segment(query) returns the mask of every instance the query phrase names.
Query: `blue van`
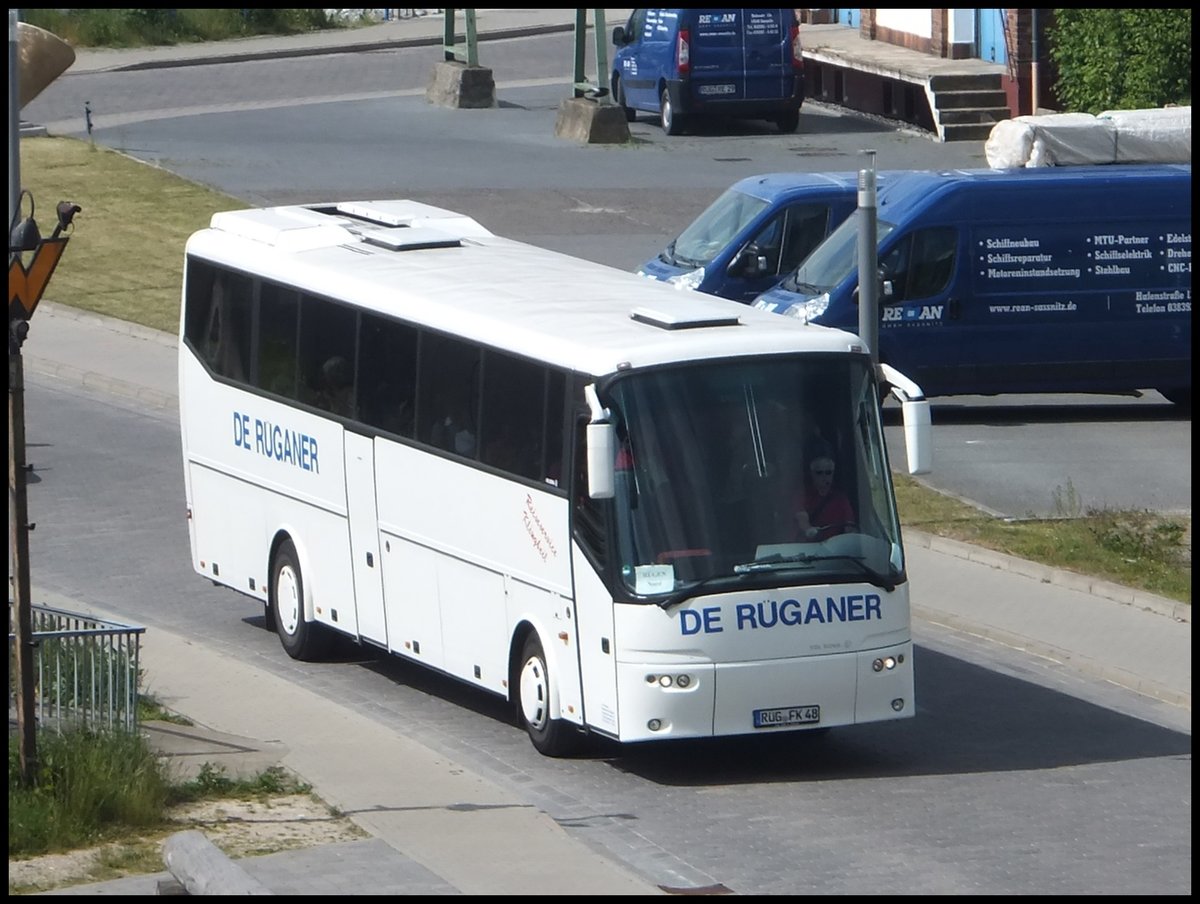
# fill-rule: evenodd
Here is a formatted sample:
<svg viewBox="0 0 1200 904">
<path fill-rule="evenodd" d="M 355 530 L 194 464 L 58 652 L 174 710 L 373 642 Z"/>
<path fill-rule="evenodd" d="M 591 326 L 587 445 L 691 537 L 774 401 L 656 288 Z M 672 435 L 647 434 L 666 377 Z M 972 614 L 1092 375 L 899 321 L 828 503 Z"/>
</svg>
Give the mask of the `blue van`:
<svg viewBox="0 0 1200 904">
<path fill-rule="evenodd" d="M 855 210 L 857 202 L 857 173 L 776 173 L 751 176 L 734 183 L 657 255 L 640 267 L 637 274 L 747 304 L 792 272 L 823 239 Z M 882 184 L 886 177 L 880 173 L 876 184 Z"/>
<path fill-rule="evenodd" d="M 1191 406 L 1191 166 L 1135 164 L 893 174 L 878 190 L 879 358 L 918 382 L 926 396 L 1039 392 L 1125 392 L 1153 388 L 1178 405 Z M 754 306 L 819 324 L 858 331 L 858 212 L 854 213 L 808 256 L 796 271 L 755 300 Z"/>
<path fill-rule="evenodd" d="M 633 122 L 639 110 L 657 115 L 666 134 L 680 134 L 689 120 L 704 117 L 757 118 L 771 120 L 785 134 L 797 130 L 805 90 L 798 20 L 793 9 L 634 9 L 625 25 L 612 29 L 614 52 L 611 79 L 612 96 L 623 109 L 628 122 Z"/>
</svg>

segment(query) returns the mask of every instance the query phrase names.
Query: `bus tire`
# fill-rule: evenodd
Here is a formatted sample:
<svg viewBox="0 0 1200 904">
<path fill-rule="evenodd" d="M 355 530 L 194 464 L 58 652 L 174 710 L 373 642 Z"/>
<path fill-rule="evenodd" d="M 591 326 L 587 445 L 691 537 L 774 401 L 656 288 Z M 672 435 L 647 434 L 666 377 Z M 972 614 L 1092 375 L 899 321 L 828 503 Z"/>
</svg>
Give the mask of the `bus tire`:
<svg viewBox="0 0 1200 904">
<path fill-rule="evenodd" d="M 526 730 L 535 748 L 544 755 L 554 757 L 566 755 L 578 747 L 581 735 L 577 728 L 564 720 L 551 718 L 550 705 L 552 683 L 544 651 L 536 632 L 531 632 L 524 643 L 519 664 L 517 680 L 517 714 L 519 722 Z"/>
<path fill-rule="evenodd" d="M 321 626 L 305 621 L 303 579 L 295 547 L 291 540 L 287 539 L 280 544 L 273 559 L 271 571 L 270 596 L 270 605 L 273 612 L 276 631 L 286 652 L 294 659 L 308 661 L 319 659 L 324 648 Z"/>
</svg>

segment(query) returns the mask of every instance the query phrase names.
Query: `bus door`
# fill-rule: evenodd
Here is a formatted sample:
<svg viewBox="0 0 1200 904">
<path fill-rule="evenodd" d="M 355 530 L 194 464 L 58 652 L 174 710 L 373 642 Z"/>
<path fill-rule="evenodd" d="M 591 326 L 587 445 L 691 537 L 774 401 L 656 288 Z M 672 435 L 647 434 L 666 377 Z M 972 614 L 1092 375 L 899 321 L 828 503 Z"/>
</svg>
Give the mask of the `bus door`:
<svg viewBox="0 0 1200 904">
<path fill-rule="evenodd" d="M 375 486 L 374 447 L 372 438 L 345 430 L 344 434 L 346 489 L 358 629 L 361 637 L 386 645 L 387 641 L 386 621 L 384 613 Z"/>
</svg>

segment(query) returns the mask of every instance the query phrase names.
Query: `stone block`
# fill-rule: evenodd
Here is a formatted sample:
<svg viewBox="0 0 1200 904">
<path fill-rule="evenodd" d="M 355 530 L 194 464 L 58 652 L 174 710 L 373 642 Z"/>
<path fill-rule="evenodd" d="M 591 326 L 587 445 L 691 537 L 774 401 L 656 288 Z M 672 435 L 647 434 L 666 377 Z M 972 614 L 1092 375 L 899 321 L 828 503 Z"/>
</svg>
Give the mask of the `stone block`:
<svg viewBox="0 0 1200 904">
<path fill-rule="evenodd" d="M 495 85 L 492 69 L 480 66 L 471 66 L 458 61 L 442 61 L 435 64 L 426 93 L 428 103 L 454 108 L 490 108 L 496 106 Z"/>
<path fill-rule="evenodd" d="M 630 133 L 624 111 L 617 104 L 603 103 L 585 96 L 565 99 L 560 105 L 555 127 L 555 137 L 572 139 L 584 143 L 623 143 L 630 141 Z"/>
</svg>

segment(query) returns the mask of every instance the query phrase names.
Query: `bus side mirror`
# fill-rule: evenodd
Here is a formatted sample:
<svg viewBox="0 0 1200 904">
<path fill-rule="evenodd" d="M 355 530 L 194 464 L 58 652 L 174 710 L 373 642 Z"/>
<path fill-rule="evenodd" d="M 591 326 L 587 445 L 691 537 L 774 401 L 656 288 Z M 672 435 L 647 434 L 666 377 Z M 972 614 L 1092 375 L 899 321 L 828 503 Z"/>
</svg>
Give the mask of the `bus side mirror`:
<svg viewBox="0 0 1200 904">
<path fill-rule="evenodd" d="M 932 440 L 930 404 L 917 384 L 890 365 L 880 362 L 879 367 L 883 379 L 890 388 L 892 394 L 901 402 L 908 473 L 913 475 L 929 473 L 932 469 Z"/>
<path fill-rule="evenodd" d="M 615 426 L 609 422 L 588 423 L 586 430 L 588 493 L 592 499 L 605 499 L 614 497 L 615 473 Z"/>
<path fill-rule="evenodd" d="M 901 401 L 904 427 L 906 454 L 909 474 L 928 474 L 932 468 L 932 444 L 930 402 L 926 399 Z"/>
<path fill-rule="evenodd" d="M 626 39 L 624 29 L 622 26 L 617 26 L 613 28 L 612 37 L 612 43 L 616 46 L 621 46 L 626 43 Z"/>
</svg>

